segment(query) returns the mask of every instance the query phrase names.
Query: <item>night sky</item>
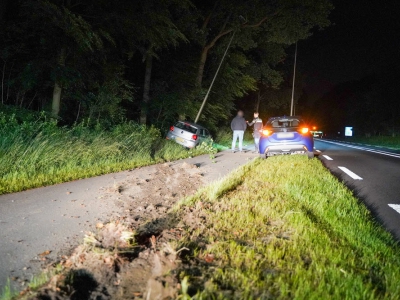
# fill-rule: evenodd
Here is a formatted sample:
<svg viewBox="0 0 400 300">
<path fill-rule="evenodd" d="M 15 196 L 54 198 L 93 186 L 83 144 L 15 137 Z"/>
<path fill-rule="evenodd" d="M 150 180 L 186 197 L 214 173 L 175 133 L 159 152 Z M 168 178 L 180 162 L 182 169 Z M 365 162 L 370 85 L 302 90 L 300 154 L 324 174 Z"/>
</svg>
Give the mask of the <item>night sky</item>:
<svg viewBox="0 0 400 300">
<path fill-rule="evenodd" d="M 333 1 L 335 8 L 330 17 L 333 25 L 323 31 L 315 33 L 309 40 L 299 42 L 298 58 L 299 70 L 305 78 L 305 89 L 308 95 L 318 97 L 331 89 L 335 85 L 342 82 L 360 79 L 366 76 L 383 70 L 393 64 L 400 65 L 400 1 L 392 0 L 352 0 L 348 1 L 339 0 Z"/>
</svg>

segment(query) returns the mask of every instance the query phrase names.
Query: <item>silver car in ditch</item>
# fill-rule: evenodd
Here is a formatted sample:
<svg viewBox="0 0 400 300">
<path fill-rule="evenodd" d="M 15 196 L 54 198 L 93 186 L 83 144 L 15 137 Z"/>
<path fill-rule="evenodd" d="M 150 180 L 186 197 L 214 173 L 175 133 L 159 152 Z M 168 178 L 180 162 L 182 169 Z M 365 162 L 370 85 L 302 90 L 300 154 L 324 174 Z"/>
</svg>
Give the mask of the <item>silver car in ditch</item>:
<svg viewBox="0 0 400 300">
<path fill-rule="evenodd" d="M 185 147 L 189 148 L 193 148 L 204 141 L 208 141 L 212 138 L 208 130 L 202 126 L 198 124 L 192 122 L 184 121 L 178 121 L 175 125 L 171 126 L 168 132 L 166 139 L 174 141 L 179 144 Z"/>
</svg>

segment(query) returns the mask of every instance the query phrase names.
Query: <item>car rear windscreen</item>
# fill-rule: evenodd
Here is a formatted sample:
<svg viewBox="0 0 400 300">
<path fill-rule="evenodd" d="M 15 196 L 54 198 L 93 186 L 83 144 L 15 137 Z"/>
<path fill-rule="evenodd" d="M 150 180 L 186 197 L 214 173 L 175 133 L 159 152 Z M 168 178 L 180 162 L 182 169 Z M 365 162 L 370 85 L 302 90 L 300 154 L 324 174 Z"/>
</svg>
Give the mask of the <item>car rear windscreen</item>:
<svg viewBox="0 0 400 300">
<path fill-rule="evenodd" d="M 301 123 L 301 121 L 296 119 L 293 119 L 289 120 L 274 120 L 270 122 L 271 127 L 276 128 L 294 127 L 298 127 Z"/>
<path fill-rule="evenodd" d="M 175 124 L 174 127 L 190 132 L 194 134 L 197 133 L 197 128 L 191 125 L 186 123 L 179 122 Z"/>
</svg>

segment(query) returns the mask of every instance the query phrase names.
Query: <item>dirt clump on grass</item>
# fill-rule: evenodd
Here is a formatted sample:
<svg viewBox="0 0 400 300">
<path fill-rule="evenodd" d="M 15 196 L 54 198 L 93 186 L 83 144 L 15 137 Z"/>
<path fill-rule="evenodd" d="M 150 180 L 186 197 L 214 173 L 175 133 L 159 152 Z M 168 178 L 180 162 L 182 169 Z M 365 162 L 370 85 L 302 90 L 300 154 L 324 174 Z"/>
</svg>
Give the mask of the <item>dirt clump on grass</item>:
<svg viewBox="0 0 400 300">
<path fill-rule="evenodd" d="M 132 177 L 117 185 L 104 189 L 104 197 L 109 200 L 115 200 L 120 210 L 109 223 L 97 223 L 95 232 L 87 232 L 83 244 L 76 248 L 70 256 L 66 257 L 58 264 L 62 266 L 62 272 L 56 272 L 54 265 L 48 267 L 53 275 L 48 283 L 43 286 L 35 293 L 27 289 L 21 292 L 32 299 L 173 299 L 177 297 L 180 284 L 174 271 L 179 263 L 179 251 L 174 248 L 181 236 L 181 230 L 176 226 L 180 220 L 171 209 L 179 199 L 195 193 L 200 186 L 204 183 L 202 171 L 197 166 L 186 163 L 176 164 L 167 164 L 157 165 L 154 172 L 136 177 Z"/>
</svg>

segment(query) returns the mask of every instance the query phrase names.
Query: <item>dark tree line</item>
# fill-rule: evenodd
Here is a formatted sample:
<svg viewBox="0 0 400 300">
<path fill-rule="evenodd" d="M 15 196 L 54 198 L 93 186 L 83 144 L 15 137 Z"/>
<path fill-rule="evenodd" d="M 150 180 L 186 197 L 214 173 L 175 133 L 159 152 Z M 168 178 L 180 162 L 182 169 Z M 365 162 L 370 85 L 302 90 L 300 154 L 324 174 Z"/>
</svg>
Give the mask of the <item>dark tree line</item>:
<svg viewBox="0 0 400 300">
<path fill-rule="evenodd" d="M 397 76 L 400 70 L 398 66 L 392 65 L 383 70 L 365 77 L 359 80 L 355 80 L 338 84 L 316 102 L 312 109 L 316 118 L 316 124 L 318 124 L 327 131 L 332 133 L 343 132 L 345 126 L 350 126 L 354 127 L 354 134 L 361 136 L 384 135 L 400 135 L 400 129 L 400 95 Z"/>
<path fill-rule="evenodd" d="M 67 124 L 87 119 L 109 123 L 115 123 L 125 119 L 132 119 L 143 123 L 164 126 L 178 117 L 194 119 L 203 97 L 232 34 L 236 35 L 200 121 L 213 128 L 229 117 L 237 99 L 244 98 L 249 92 L 259 90 L 265 96 L 260 102 L 268 104 L 273 97 L 268 95 L 269 91 L 280 86 L 285 76 L 284 62 L 287 48 L 294 43 L 311 35 L 313 30 L 321 29 L 329 25 L 328 15 L 333 7 L 328 0 L 247 0 L 150 0 L 142 1 L 120 0 L 116 1 L 100 0 L 17 0 L 1 2 L 0 10 L 1 103 L 36 110 L 45 110 Z M 274 99 L 273 105 L 279 105 Z"/>
</svg>

